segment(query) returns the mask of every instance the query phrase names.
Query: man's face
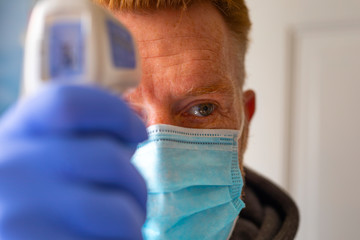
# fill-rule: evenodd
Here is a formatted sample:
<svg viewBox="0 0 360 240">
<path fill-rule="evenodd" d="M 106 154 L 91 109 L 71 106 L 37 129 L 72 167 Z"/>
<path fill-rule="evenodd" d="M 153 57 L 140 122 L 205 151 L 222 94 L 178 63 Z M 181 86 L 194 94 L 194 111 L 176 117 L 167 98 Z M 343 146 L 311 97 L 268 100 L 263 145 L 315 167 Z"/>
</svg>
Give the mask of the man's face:
<svg viewBox="0 0 360 240">
<path fill-rule="evenodd" d="M 191 6 L 187 11 L 175 10 L 158 10 L 151 13 L 128 13 L 120 12 L 116 13 L 117 18 L 132 32 L 136 40 L 141 58 L 142 68 L 142 79 L 140 85 L 134 90 L 124 95 L 136 111 L 142 116 L 148 126 L 156 124 L 167 124 L 191 128 L 240 129 L 243 116 L 242 111 L 240 84 L 238 80 L 240 64 L 234 52 L 238 50 L 222 17 L 210 3 L 198 3 Z"/>
</svg>

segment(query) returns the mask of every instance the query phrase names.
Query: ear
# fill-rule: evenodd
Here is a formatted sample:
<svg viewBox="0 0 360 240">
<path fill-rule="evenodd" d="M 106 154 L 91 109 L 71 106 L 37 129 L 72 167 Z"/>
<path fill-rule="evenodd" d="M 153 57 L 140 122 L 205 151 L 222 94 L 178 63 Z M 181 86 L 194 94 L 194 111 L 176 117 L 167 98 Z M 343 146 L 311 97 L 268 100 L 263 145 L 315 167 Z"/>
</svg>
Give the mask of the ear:
<svg viewBox="0 0 360 240">
<path fill-rule="evenodd" d="M 256 96 L 254 91 L 252 90 L 248 90 L 243 93 L 243 97 L 245 112 L 246 117 L 248 122 L 250 123 L 255 112 L 256 106 Z"/>
</svg>

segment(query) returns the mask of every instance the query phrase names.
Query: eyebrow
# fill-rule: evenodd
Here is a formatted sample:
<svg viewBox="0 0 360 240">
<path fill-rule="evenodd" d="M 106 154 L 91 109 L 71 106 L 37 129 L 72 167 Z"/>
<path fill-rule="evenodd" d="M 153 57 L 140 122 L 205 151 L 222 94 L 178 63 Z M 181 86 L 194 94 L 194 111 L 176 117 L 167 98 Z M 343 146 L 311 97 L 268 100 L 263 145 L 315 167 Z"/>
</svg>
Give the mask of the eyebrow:
<svg viewBox="0 0 360 240">
<path fill-rule="evenodd" d="M 230 86 L 226 86 L 222 84 L 217 84 L 219 85 L 214 85 L 196 88 L 193 88 L 189 89 L 185 95 L 188 96 L 199 96 L 209 94 L 215 94 L 219 93 L 222 94 L 233 95 L 234 93 L 234 88 Z"/>
</svg>

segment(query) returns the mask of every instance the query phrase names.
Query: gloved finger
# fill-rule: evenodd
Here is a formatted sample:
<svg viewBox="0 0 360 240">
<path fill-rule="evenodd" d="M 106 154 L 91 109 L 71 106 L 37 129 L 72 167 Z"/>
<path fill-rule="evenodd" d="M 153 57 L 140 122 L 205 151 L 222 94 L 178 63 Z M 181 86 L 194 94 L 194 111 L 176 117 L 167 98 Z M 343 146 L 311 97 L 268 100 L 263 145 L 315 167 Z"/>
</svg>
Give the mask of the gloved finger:
<svg viewBox="0 0 360 240">
<path fill-rule="evenodd" d="M 145 219 L 145 213 L 131 196 L 123 192 L 113 192 L 103 191 L 74 186 L 54 184 L 52 188 L 58 188 L 58 191 L 51 191 L 51 194 L 45 194 L 38 191 L 39 189 L 35 187 L 34 192 L 38 200 L 31 199 L 29 202 L 25 199 L 20 199 L 8 205 L 5 212 L 0 215 L 0 234 L 10 237 L 17 236 L 13 239 L 36 239 L 32 236 L 42 236 L 38 239 L 55 239 L 51 236 L 58 236 L 67 237 L 62 239 L 99 239 L 141 239 L 141 229 Z"/>
<path fill-rule="evenodd" d="M 147 138 L 146 129 L 145 125 L 135 113 L 129 108 L 125 102 L 118 97 L 102 89 L 92 86 L 69 85 L 59 84 L 49 84 L 36 95 L 30 98 L 20 102 L 7 113 L 0 126 L 0 135 L 31 135 L 80 133 L 93 134 L 107 134 L 115 137 L 123 141 L 136 144 L 143 141 Z"/>
<path fill-rule="evenodd" d="M 128 239 L 142 239 L 141 234 L 141 230 L 146 218 L 146 211 L 140 207 L 133 197 L 126 192 L 105 191 L 97 189 L 87 189 L 81 188 L 81 190 L 74 188 L 74 190 L 69 192 L 65 195 L 59 196 L 56 201 L 60 204 L 65 204 L 69 213 L 66 214 L 58 208 L 53 208 L 57 215 L 62 216 L 62 219 L 68 223 L 69 227 L 73 227 L 84 234 L 91 234 L 91 236 L 97 236 L 101 239 L 105 238 Z"/>
<path fill-rule="evenodd" d="M 15 141 L 11 144 L 7 143 L 7 147 L 6 151 L 0 151 L 0 198 L 2 192 L 14 198 L 26 191 L 31 197 L 32 185 L 44 185 L 43 191 L 49 191 L 45 184 L 50 181 L 68 181 L 72 184 L 82 184 L 87 187 L 110 189 L 117 191 L 125 191 L 132 195 L 145 212 L 146 210 L 147 191 L 145 181 L 133 165 L 128 161 L 133 153 L 132 149 L 108 138 L 89 138 L 81 139 L 66 137 L 60 138 L 50 137 L 44 138 L 34 138 Z M 19 189 L 25 189 L 18 194 Z M 6 142 L 0 141 L 0 145 Z"/>
<path fill-rule="evenodd" d="M 19 240 L 23 239 L 30 240 L 49 239 L 54 240 L 88 240 L 88 237 L 80 236 L 74 233 L 71 229 L 67 229 L 60 225 L 52 219 L 47 216 L 40 216 L 39 211 L 34 212 L 30 212 L 25 209 L 21 209 L 21 211 L 13 212 L 7 211 L 0 214 L 0 239 L 9 240 Z"/>
</svg>

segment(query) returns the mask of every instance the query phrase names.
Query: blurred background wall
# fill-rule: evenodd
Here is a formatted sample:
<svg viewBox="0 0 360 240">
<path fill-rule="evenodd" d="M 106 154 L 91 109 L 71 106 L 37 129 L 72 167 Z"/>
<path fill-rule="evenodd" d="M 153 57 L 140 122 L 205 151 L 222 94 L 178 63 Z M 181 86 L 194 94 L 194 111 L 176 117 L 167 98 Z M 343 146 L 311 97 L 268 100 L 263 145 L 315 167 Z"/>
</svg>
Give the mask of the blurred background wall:
<svg viewBox="0 0 360 240">
<path fill-rule="evenodd" d="M 22 78 L 22 66 L 23 50 L 26 28 L 30 10 L 37 0 L 10 0 L 12 1 L 4 0 L 0 0 L 0 114 L 13 102 L 17 99 L 19 90 L 19 84 L 18 80 Z"/>
<path fill-rule="evenodd" d="M 301 216 L 301 224 L 298 239 L 360 239 L 360 231 L 358 224 L 360 220 L 360 192 L 358 184 L 360 180 L 360 56 L 360 0 L 247 0 L 253 23 L 250 49 L 247 61 L 248 76 L 246 86 L 255 90 L 257 94 L 257 111 L 251 127 L 249 147 L 245 159 L 246 164 L 264 174 L 290 192 L 296 200 L 300 208 Z"/>
</svg>

